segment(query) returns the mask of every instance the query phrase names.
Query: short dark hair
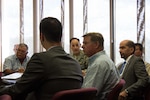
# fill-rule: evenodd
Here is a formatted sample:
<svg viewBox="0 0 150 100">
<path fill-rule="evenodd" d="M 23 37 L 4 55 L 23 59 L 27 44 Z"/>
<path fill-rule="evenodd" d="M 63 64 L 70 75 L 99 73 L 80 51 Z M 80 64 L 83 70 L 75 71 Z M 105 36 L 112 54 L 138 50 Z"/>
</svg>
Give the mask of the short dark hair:
<svg viewBox="0 0 150 100">
<path fill-rule="evenodd" d="M 135 43 L 135 46 L 138 46 L 141 52 L 142 50 L 143 52 L 143 45 L 140 43 Z"/>
<path fill-rule="evenodd" d="M 53 17 L 47 17 L 43 19 L 42 19 L 40 23 L 40 33 L 42 33 L 49 42 L 61 42 L 62 34 L 62 27 L 61 22 L 57 19 Z"/>
<path fill-rule="evenodd" d="M 83 36 L 83 37 L 90 36 L 91 37 L 91 41 L 94 42 L 99 42 L 99 44 L 103 49 L 104 47 L 104 39 L 101 33 L 95 32 L 92 32 L 88 33 L 84 35 Z"/>
<path fill-rule="evenodd" d="M 71 41 L 75 39 L 76 40 L 79 42 L 81 41 L 77 38 L 74 37 L 70 39 L 70 44 L 71 42 Z"/>
</svg>

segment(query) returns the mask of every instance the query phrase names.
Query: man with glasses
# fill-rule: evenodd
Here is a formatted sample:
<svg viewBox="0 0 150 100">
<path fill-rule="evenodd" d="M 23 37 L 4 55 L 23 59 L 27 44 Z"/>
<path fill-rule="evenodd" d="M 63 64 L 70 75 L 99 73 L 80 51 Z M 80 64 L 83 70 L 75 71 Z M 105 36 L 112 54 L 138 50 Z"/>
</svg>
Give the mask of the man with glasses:
<svg viewBox="0 0 150 100">
<path fill-rule="evenodd" d="M 28 46 L 26 44 L 22 43 L 20 43 L 18 47 L 17 52 L 15 54 L 10 56 L 6 58 L 3 65 L 4 75 L 7 75 L 15 72 L 19 72 L 23 73 L 27 64 L 27 63 L 29 60 L 29 56 L 27 56 L 28 52 Z"/>
</svg>

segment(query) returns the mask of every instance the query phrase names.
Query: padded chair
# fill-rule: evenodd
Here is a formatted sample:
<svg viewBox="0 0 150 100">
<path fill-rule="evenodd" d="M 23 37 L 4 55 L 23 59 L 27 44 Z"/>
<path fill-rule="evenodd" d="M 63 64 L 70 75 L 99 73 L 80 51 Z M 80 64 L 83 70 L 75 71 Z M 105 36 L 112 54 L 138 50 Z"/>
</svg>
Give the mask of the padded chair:
<svg viewBox="0 0 150 100">
<path fill-rule="evenodd" d="M 150 100 L 150 85 L 149 85 L 144 92 L 145 100 Z"/>
<path fill-rule="evenodd" d="M 11 96 L 6 94 L 0 96 L 0 100 L 12 100 Z"/>
<path fill-rule="evenodd" d="M 95 98 L 97 91 L 97 89 L 95 88 L 80 88 L 82 89 L 78 89 L 66 90 L 58 92 L 53 96 L 52 100 L 93 100 Z"/>
<path fill-rule="evenodd" d="M 117 84 L 107 96 L 107 100 L 118 100 L 118 97 L 120 92 L 123 87 L 124 83 L 125 85 L 125 80 L 124 79 L 120 79 L 119 83 Z"/>
<path fill-rule="evenodd" d="M 0 71 L 0 77 L 3 76 L 3 72 Z"/>
</svg>

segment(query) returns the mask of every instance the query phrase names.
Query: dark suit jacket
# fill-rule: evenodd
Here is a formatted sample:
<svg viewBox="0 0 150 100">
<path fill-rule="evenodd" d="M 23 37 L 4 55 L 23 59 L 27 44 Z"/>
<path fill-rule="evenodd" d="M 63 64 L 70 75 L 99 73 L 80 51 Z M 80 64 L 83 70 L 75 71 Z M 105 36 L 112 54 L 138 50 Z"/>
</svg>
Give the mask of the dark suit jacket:
<svg viewBox="0 0 150 100">
<path fill-rule="evenodd" d="M 127 62 L 126 67 L 122 76 L 122 77 L 126 82 L 122 90 L 127 89 L 129 93 L 129 97 L 141 96 L 140 95 L 141 93 L 148 84 L 149 77 L 148 76 L 148 72 L 147 74 L 146 69 L 144 63 L 142 59 L 133 55 L 130 59 L 128 63 Z M 121 65 L 117 68 L 120 69 Z"/>
<path fill-rule="evenodd" d="M 19 79 L 15 85 L 8 88 L 2 89 L 0 89 L 0 94 L 4 94 L 5 93 L 10 94 L 13 98 L 15 100 L 24 100 L 26 96 L 30 93 L 33 95 L 34 94 L 36 100 L 50 100 L 53 94 L 59 91 L 67 89 L 71 89 L 80 88 L 82 84 L 83 79 L 81 69 L 79 63 L 76 61 L 65 52 L 62 48 L 63 47 L 56 46 L 58 47 L 54 47 L 49 50 L 45 52 L 39 53 L 34 54 L 27 65 L 26 69 L 23 75 L 20 80 Z M 22 99 L 17 99 L 20 98 Z"/>
</svg>

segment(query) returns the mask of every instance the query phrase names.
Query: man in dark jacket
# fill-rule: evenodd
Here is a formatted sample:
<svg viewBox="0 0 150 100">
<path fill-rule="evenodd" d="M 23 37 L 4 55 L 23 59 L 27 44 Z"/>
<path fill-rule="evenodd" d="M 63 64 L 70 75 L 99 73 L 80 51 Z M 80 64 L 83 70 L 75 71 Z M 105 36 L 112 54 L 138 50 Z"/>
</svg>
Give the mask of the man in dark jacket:
<svg viewBox="0 0 150 100">
<path fill-rule="evenodd" d="M 134 55 L 135 47 L 134 42 L 130 40 L 123 40 L 120 44 L 120 48 L 119 46 L 121 58 L 123 58 L 125 61 L 126 62 L 124 68 L 120 68 L 122 67 L 121 64 L 118 68 L 119 70 L 123 69 L 120 74 L 121 76 L 125 81 L 126 82 L 125 85 L 124 85 L 122 90 L 119 95 L 119 100 L 144 100 L 144 98 L 142 94 L 143 91 L 148 84 L 149 76 L 148 78 L 148 73 L 146 71 L 145 65 L 143 60 L 139 57 L 137 57 Z"/>
<path fill-rule="evenodd" d="M 55 18 L 51 17 L 47 17 L 42 20 L 40 24 L 40 40 L 42 45 L 46 50 L 45 52 L 37 53 L 33 55 L 28 63 L 25 71 L 21 78 L 12 86 L 10 87 L 1 88 L 0 91 L 0 95 L 5 94 L 10 94 L 13 99 L 14 100 L 22 100 L 26 99 L 27 95 L 31 92 L 30 97 L 34 95 L 35 99 L 38 100 L 51 100 L 51 97 L 57 92 L 63 90 L 80 88 L 82 84 L 83 79 L 81 69 L 79 63 L 67 54 L 63 49 L 61 45 L 62 30 L 62 26 L 60 22 Z"/>
</svg>

